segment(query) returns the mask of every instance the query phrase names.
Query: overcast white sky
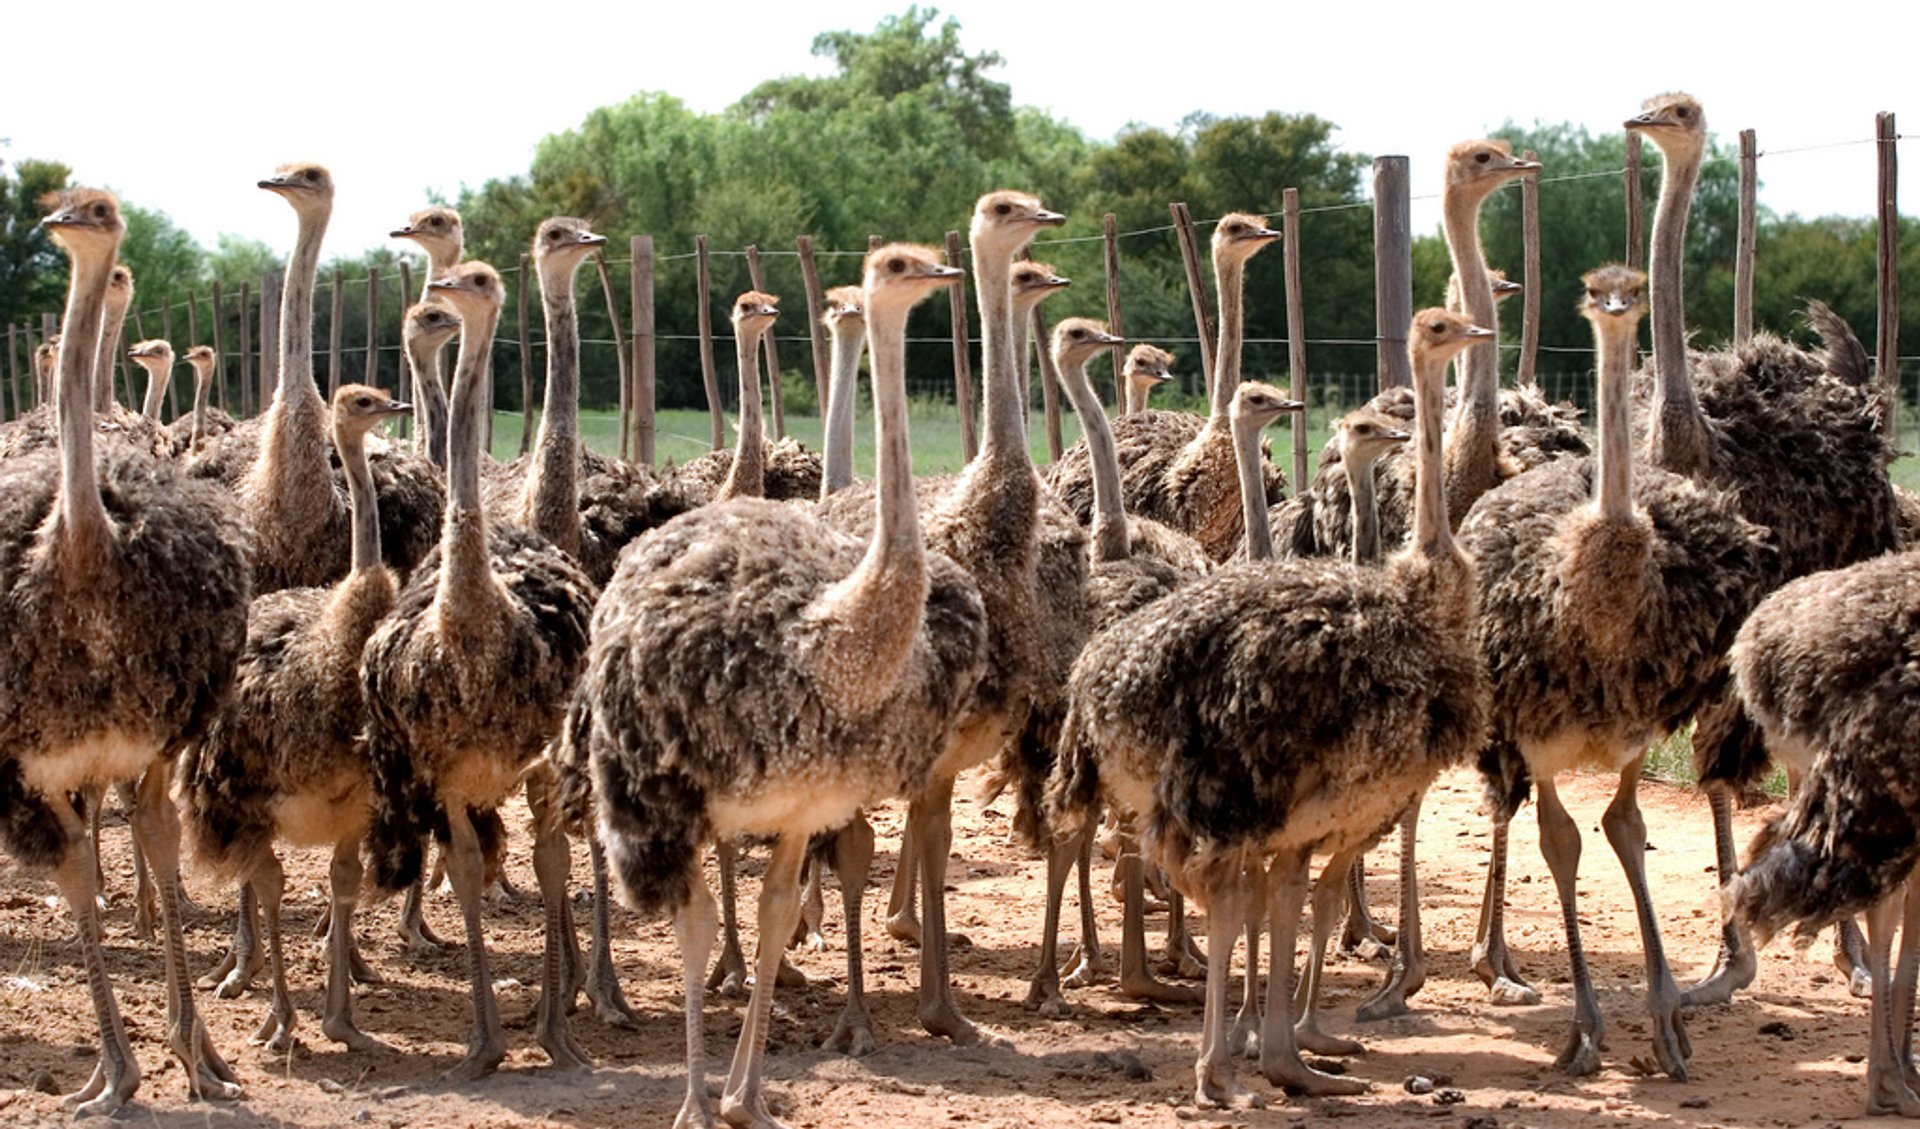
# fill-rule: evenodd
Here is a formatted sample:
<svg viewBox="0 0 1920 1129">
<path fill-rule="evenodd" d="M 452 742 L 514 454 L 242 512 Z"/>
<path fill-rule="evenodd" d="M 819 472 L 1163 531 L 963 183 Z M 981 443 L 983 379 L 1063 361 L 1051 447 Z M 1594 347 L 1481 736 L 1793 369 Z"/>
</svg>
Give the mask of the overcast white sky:
<svg viewBox="0 0 1920 1129">
<path fill-rule="evenodd" d="M 164 211 L 208 247 L 224 231 L 259 239 L 284 252 L 295 227 L 285 204 L 252 185 L 281 161 L 315 158 L 331 166 L 339 190 L 327 251 L 348 254 L 376 244 L 428 195 L 527 170 L 536 141 L 638 91 L 669 91 L 702 112 L 720 110 L 767 76 L 825 70 L 809 51 L 814 33 L 832 28 L 867 30 L 906 3 L 576 3 L 425 5 L 360 0 L 162 5 L 109 0 L 80 7 L 16 11 L 0 80 L 0 158 L 53 157 L 143 206 Z M 1578 121 L 1596 132 L 1616 130 L 1648 94 L 1684 88 L 1703 100 L 1711 126 L 1729 140 L 1747 126 L 1759 130 L 1763 204 L 1783 213 L 1871 215 L 1875 197 L 1874 112 L 1901 111 L 1908 134 L 1920 132 L 1920 84 L 1904 61 L 1920 31 L 1920 5 L 1827 0 L 1816 23 L 1782 9 L 1768 22 L 1764 8 L 1682 3 L 1443 7 L 1388 2 L 1267 4 L 1194 0 L 1160 7 L 955 0 L 940 9 L 959 20 L 967 51 L 998 51 L 1016 103 L 1042 107 L 1102 140 L 1132 122 L 1170 128 L 1195 108 L 1221 115 L 1312 111 L 1339 125 L 1338 142 L 1362 152 L 1411 156 L 1415 195 L 1431 193 L 1445 147 L 1511 120 Z M 1920 147 L 1906 142 L 1901 210 L 1920 213 Z M 1415 231 L 1437 225 L 1437 207 L 1416 201 Z"/>
</svg>

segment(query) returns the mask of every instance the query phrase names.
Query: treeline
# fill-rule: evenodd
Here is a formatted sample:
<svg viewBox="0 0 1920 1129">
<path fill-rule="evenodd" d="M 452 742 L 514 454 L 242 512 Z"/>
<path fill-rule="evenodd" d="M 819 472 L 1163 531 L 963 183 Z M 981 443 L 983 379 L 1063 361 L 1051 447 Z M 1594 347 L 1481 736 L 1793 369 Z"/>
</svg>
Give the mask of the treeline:
<svg viewBox="0 0 1920 1129">
<path fill-rule="evenodd" d="M 1131 128 L 1111 142 L 1092 142 L 1073 126 L 1015 102 L 1011 88 L 990 76 L 1000 57 L 961 50 L 958 22 L 912 7 L 868 32 L 827 31 L 813 45 L 833 74 L 767 80 L 720 114 L 699 114 L 668 93 L 647 93 L 591 112 L 577 128 L 542 139 L 527 173 L 489 181 L 451 201 L 464 215 L 471 254 L 511 269 L 546 215 L 579 214 L 612 238 L 609 255 L 624 259 L 628 234 L 654 236 L 660 405 L 703 405 L 696 342 L 695 236 L 706 235 L 713 250 L 713 324 L 724 334 L 728 299 L 749 284 L 741 247 L 760 246 L 770 288 L 788 297 L 782 357 L 801 411 L 810 397 L 795 236 L 812 235 L 826 286 L 853 281 L 869 235 L 930 241 L 964 225 L 973 199 L 994 186 L 1026 187 L 1072 218 L 1063 232 L 1034 250 L 1081 284 L 1050 304 L 1051 315 L 1104 314 L 1102 215 L 1116 216 L 1124 323 L 1128 335 L 1177 343 L 1195 332 L 1168 202 L 1185 201 L 1198 222 L 1235 209 L 1278 213 L 1285 187 L 1301 191 L 1305 332 L 1313 344 L 1308 363 L 1315 372 L 1370 372 L 1375 364 L 1370 156 L 1337 147 L 1333 123 L 1308 113 L 1222 118 L 1196 112 L 1174 129 Z M 1576 176 L 1624 167 L 1624 133 L 1543 124 L 1495 134 L 1541 157 L 1543 374 L 1586 371 L 1588 331 L 1574 312 L 1580 272 L 1623 255 L 1626 220 L 1621 176 Z M 1810 296 L 1829 301 L 1870 341 L 1876 314 L 1873 221 L 1779 217 L 1763 210 L 1759 225 L 1756 324 L 1798 334 L 1798 310 Z M 139 309 L 153 309 L 220 278 L 231 291 L 276 266 L 265 245 L 225 238 L 210 252 L 132 200 L 125 257 L 140 283 Z M 1703 170 L 1688 238 L 1687 307 L 1701 345 L 1719 344 L 1731 334 L 1738 167 L 1726 147 L 1716 147 Z M 66 181 L 59 164 L 20 162 L 0 189 L 7 227 L 0 249 L 0 315 L 11 325 L 57 307 L 65 282 L 59 259 L 32 228 L 34 196 Z M 1285 338 L 1279 253 L 1256 257 L 1249 272 L 1248 337 Z M 1520 194 L 1509 190 L 1488 203 L 1483 224 L 1491 263 L 1521 273 Z M 1414 250 L 1415 305 L 1441 301 L 1448 265 L 1438 232 L 1418 237 Z M 615 402 L 617 367 L 611 348 L 586 350 L 584 396 L 595 405 Z M 397 246 L 337 264 L 352 281 L 376 264 L 393 287 Z M 515 350 L 500 351 L 497 405 L 517 406 L 520 386 Z M 1920 283 L 1920 228 L 1903 220 L 1903 269 L 1911 294 Z M 1284 371 L 1285 347 L 1252 345 L 1245 361 L 1249 373 Z M 612 337 L 600 299 L 586 294 L 582 331 L 589 340 Z M 345 302 L 343 337 L 356 345 L 365 338 L 364 298 Z M 944 344 L 925 341 L 915 371 L 945 373 Z M 931 339 L 948 332 L 940 303 L 915 330 Z M 1906 319 L 1901 354 L 1920 354 L 1920 319 Z M 1651 218 L 1660 164 L 1650 152 L 1643 195 Z M 1182 370 L 1198 380 L 1198 349 L 1176 343 Z M 383 301 L 382 321 L 398 318 L 396 288 Z M 1517 341 L 1519 318 L 1510 312 L 1503 333 Z M 1623 118 L 1641 92 L 1622 91 Z M 625 271 L 614 270 L 624 311 Z"/>
</svg>

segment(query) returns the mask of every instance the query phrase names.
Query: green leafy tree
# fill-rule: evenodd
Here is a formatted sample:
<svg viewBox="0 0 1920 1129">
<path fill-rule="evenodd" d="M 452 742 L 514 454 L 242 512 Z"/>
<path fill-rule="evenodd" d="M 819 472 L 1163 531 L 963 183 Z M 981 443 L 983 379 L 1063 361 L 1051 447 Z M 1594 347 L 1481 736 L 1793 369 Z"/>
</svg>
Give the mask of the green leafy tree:
<svg viewBox="0 0 1920 1129">
<path fill-rule="evenodd" d="M 0 167 L 0 220 L 0 317 L 5 325 L 38 324 L 41 313 L 61 310 L 66 286 L 66 265 L 63 257 L 38 224 L 45 210 L 40 201 L 43 196 L 70 184 L 71 169 L 56 161 L 27 160 Z"/>
</svg>

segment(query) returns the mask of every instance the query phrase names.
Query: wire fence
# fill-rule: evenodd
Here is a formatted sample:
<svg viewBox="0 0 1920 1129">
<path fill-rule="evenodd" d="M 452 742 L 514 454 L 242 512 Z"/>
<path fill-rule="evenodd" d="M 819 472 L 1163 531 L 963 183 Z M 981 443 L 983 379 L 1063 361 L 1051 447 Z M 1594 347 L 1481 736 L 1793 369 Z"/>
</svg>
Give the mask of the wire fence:
<svg viewBox="0 0 1920 1129">
<path fill-rule="evenodd" d="M 122 334 L 126 342 L 156 336 L 214 345 L 219 355 L 215 398 L 232 412 L 256 413 L 270 392 L 276 365 L 279 279 L 270 276 L 235 287 L 215 287 L 130 314 Z M 324 273 L 316 291 L 315 377 L 327 385 L 359 380 L 405 390 L 408 379 L 400 338 L 400 320 L 425 272 L 405 259 L 399 269 L 371 269 L 349 275 L 337 269 Z M 710 337 L 668 326 L 629 343 L 621 312 L 632 309 L 633 293 L 593 294 L 596 282 L 582 286 L 581 311 L 613 334 L 583 336 L 583 368 L 606 374 L 615 367 L 609 359 L 619 350 L 666 347 L 682 359 L 697 349 L 722 354 L 717 367 L 732 370 L 724 317 Z M 497 264 L 510 293 L 495 346 L 496 403 L 518 406 L 521 396 L 535 393 L 543 357 L 539 304 L 532 302 L 524 323 L 518 315 L 521 265 Z M 1355 404 L 1371 396 L 1379 340 L 1307 335 L 1313 361 L 1307 389 L 1327 404 Z M 53 314 L 34 324 L 5 327 L 6 361 L 0 364 L 0 408 L 9 419 L 38 402 L 32 371 L 34 346 L 52 328 Z M 766 259 L 770 270 L 790 271 L 804 255 L 797 247 L 683 249 L 649 256 L 647 286 L 657 289 L 666 273 L 674 286 L 686 285 L 686 263 Z M 1542 371 L 1542 385 L 1550 396 L 1590 404 L 1589 342 L 1541 343 L 1538 352 L 1567 362 Z M 950 369 L 935 360 L 935 350 L 952 345 L 947 336 L 915 336 L 909 340 L 921 362 L 910 369 L 909 392 L 922 397 L 955 396 Z M 1041 260 L 1080 245 L 1162 239 L 1179 228 L 1170 222 L 1103 234 L 1036 239 L 1031 254 Z M 1247 338 L 1243 366 L 1249 378 L 1287 373 L 1287 336 Z M 804 393 L 807 382 L 792 375 L 810 369 L 811 333 L 774 334 L 773 345 L 794 388 Z M 1191 359 L 1182 386 L 1190 396 L 1202 385 L 1199 335 L 1159 334 L 1153 340 Z M 1757 151 L 1761 159 L 1883 145 L 1886 139 L 1874 136 Z M 1898 356 L 1901 395 L 1920 415 L 1920 355 Z M 1539 188 L 1612 178 L 1624 182 L 1628 166 L 1540 176 Z M 191 375 L 177 371 L 168 387 L 167 415 L 192 408 Z M 1301 217 L 1374 210 L 1373 198 L 1302 207 Z M 630 289 L 643 284 L 633 256 L 609 253 L 604 261 L 615 278 L 626 273 Z M 866 255 L 865 248 L 810 248 L 814 261 L 839 265 Z M 138 403 L 143 396 L 122 348 L 118 360 L 123 402 Z M 737 408 L 732 379 L 717 382 L 722 409 Z M 603 406 L 613 402 L 604 378 L 584 384 Z M 659 383 L 684 389 L 690 374 L 680 371 L 662 375 Z M 1739 156 L 1712 155 L 1709 164 L 1738 165 Z M 533 371 L 519 371 L 523 340 Z M 1205 233 L 1214 221 L 1195 220 L 1192 228 Z M 1251 299 L 1278 304 L 1278 294 Z M 1437 192 L 1412 196 L 1413 200 L 1433 200 Z M 814 411 L 803 395 L 797 410 Z M 979 365 L 971 366 L 977 389 Z M 607 246 L 625 250 L 618 238 Z"/>
</svg>

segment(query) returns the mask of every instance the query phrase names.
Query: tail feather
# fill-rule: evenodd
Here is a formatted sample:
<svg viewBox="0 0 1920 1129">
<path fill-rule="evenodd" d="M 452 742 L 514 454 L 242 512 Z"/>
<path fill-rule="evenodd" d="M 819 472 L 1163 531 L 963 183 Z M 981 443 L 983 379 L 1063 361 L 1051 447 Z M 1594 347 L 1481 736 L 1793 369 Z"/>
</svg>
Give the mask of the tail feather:
<svg viewBox="0 0 1920 1129">
<path fill-rule="evenodd" d="M 1848 323 L 1825 303 L 1818 300 L 1809 300 L 1806 309 L 1806 316 L 1809 323 L 1822 340 L 1823 348 L 1822 362 L 1826 371 L 1849 384 L 1860 387 L 1868 385 L 1872 371 L 1867 351 Z"/>
<path fill-rule="evenodd" d="M 1532 783 L 1531 774 L 1524 757 L 1510 741 L 1496 736 L 1488 739 L 1479 752 L 1477 764 L 1482 775 L 1486 799 L 1497 820 L 1510 821 L 1530 796 Z"/>
<path fill-rule="evenodd" d="M 1061 730 L 1056 761 L 1046 783 L 1044 810 L 1054 833 L 1063 837 L 1078 835 L 1097 817 L 1100 801 L 1099 756 L 1082 730 L 1077 711 L 1070 710 Z"/>
<path fill-rule="evenodd" d="M 1843 788 L 1817 763 L 1790 811 L 1764 828 L 1750 846 L 1748 864 L 1726 893 L 1731 912 L 1764 939 L 1796 923 L 1801 934 L 1808 935 L 1843 917 L 1863 911 L 1899 888 L 1920 861 L 1920 836 L 1911 817 L 1896 798 L 1878 789 Z"/>
<path fill-rule="evenodd" d="M 35 867 L 54 868 L 62 862 L 70 845 L 59 817 L 46 798 L 28 787 L 17 760 L 9 755 L 0 758 L 0 837 L 9 853 L 22 862 Z"/>
<path fill-rule="evenodd" d="M 423 866 L 425 841 L 440 820 L 433 794 L 416 772 L 409 746 L 383 708 L 383 699 L 377 694 L 369 693 L 368 751 L 375 783 L 372 818 L 367 838 L 371 878 L 376 889 L 392 892 L 407 888 L 420 878 Z"/>
<path fill-rule="evenodd" d="M 604 847 L 612 875 L 625 902 L 640 913 L 673 911 L 689 901 L 694 883 L 702 880 L 698 872 L 698 848 L 711 836 L 704 789 L 684 774 L 670 771 L 633 774 L 617 755 L 596 758 L 595 800 L 599 818 L 596 830 Z"/>
</svg>

